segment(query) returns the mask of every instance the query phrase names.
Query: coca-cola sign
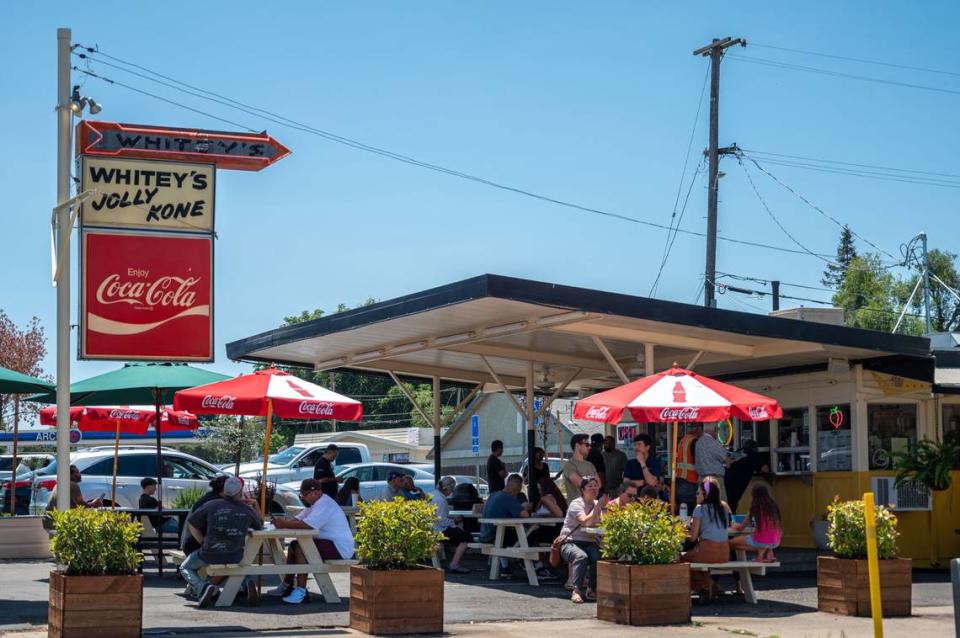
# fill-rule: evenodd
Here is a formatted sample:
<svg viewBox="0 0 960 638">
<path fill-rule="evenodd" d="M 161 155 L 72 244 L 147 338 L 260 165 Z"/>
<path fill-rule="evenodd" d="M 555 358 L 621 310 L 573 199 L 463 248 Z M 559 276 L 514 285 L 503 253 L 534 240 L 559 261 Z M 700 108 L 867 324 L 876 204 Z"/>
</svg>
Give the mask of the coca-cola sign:
<svg viewBox="0 0 960 638">
<path fill-rule="evenodd" d="M 332 417 L 334 414 L 334 404 L 327 402 L 313 402 L 301 401 L 298 407 L 298 413 L 303 414 L 325 417 Z"/>
<path fill-rule="evenodd" d="M 92 359 L 213 361 L 213 321 L 212 298 L 213 285 L 212 240 L 211 236 L 115 233 L 85 230 L 82 234 L 80 318 L 81 322 L 80 359 Z"/>
<path fill-rule="evenodd" d="M 699 421 L 699 417 L 700 407 L 695 407 L 688 406 L 684 407 L 664 407 L 659 414 L 660 421 Z"/>
<path fill-rule="evenodd" d="M 748 414 L 751 419 L 756 420 L 766 420 L 770 418 L 766 406 L 754 406 L 749 408 L 748 409 Z"/>
<path fill-rule="evenodd" d="M 607 406 L 592 406 L 585 412 L 584 418 L 589 420 L 604 421 L 608 416 L 610 412 L 610 408 Z"/>
<path fill-rule="evenodd" d="M 201 407 L 207 409 L 232 410 L 235 408 L 236 397 L 228 395 L 220 396 L 205 395 L 201 401 Z"/>
</svg>

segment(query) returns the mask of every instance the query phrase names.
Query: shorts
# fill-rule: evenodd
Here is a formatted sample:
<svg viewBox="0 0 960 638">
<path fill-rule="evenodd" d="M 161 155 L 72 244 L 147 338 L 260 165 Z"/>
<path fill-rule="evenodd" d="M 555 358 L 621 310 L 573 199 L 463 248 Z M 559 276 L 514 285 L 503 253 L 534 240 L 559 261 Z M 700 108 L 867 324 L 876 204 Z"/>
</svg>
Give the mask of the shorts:
<svg viewBox="0 0 960 638">
<path fill-rule="evenodd" d="M 441 531 L 445 541 L 458 545 L 462 543 L 468 543 L 472 541 L 472 535 L 468 532 L 457 526 L 452 526 Z"/>
<path fill-rule="evenodd" d="M 754 539 L 754 535 L 750 534 L 746 539 L 748 546 L 755 549 L 774 549 L 778 547 L 779 543 L 772 544 L 766 543 L 759 543 Z"/>
<path fill-rule="evenodd" d="M 342 560 L 343 558 L 332 541 L 325 539 L 312 538 L 320 556 L 324 560 Z M 292 541 L 295 543 L 299 541 Z"/>
</svg>

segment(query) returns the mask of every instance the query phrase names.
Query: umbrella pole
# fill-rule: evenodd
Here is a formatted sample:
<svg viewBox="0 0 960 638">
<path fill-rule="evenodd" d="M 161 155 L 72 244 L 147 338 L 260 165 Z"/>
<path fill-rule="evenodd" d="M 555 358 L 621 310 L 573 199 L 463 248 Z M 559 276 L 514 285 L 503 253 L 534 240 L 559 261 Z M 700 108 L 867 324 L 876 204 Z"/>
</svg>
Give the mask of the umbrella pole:
<svg viewBox="0 0 960 638">
<path fill-rule="evenodd" d="M 671 483 L 671 513 L 676 514 L 676 487 L 677 461 L 677 454 L 679 422 L 675 421 L 672 425 L 672 444 L 670 454 L 672 460 Z"/>
<path fill-rule="evenodd" d="M 158 501 L 158 512 L 162 512 L 164 495 L 162 487 L 162 471 L 161 438 L 160 426 L 161 420 L 161 390 L 158 388 L 154 388 L 155 408 L 155 417 L 156 449 L 157 483 L 159 496 Z M 159 515 L 157 518 L 159 524 L 157 529 L 158 551 L 158 575 L 162 577 L 163 573 L 163 518 Z"/>
<path fill-rule="evenodd" d="M 267 475 L 269 459 L 270 441 L 272 430 L 272 400 L 268 397 L 267 403 L 266 426 L 263 457 L 263 466 L 260 485 L 260 503 L 262 515 L 266 516 L 268 511 L 266 506 L 267 486 Z"/>
<path fill-rule="evenodd" d="M 118 462 L 120 431 L 120 422 L 119 418 L 116 422 L 114 456 L 111 501 L 111 508 L 116 509 L 116 492 L 117 484 Z"/>
<path fill-rule="evenodd" d="M 12 452 L 12 466 L 10 496 L 10 516 L 16 516 L 16 486 L 17 480 L 18 458 L 19 419 L 19 395 L 14 396 L 14 426 Z"/>
<path fill-rule="evenodd" d="M 243 453 L 244 420 L 244 416 L 240 416 L 239 421 L 239 433 L 235 469 L 235 475 L 239 477 L 240 471 L 240 466 L 242 461 Z"/>
</svg>

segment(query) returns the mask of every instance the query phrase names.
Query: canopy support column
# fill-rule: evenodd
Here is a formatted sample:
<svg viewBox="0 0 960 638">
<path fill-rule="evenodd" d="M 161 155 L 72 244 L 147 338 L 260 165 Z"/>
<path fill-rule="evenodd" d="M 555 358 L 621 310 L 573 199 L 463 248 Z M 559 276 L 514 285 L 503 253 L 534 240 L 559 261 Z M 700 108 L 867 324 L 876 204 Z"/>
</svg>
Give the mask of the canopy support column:
<svg viewBox="0 0 960 638">
<path fill-rule="evenodd" d="M 433 434 L 434 456 L 434 472 L 435 482 L 440 482 L 442 466 L 441 461 L 440 445 L 441 411 L 441 403 L 440 380 L 439 376 L 432 376 L 432 383 L 433 409 Z"/>
<path fill-rule="evenodd" d="M 705 351 L 699 350 L 694 356 L 686 367 L 686 369 L 693 371 L 695 366 L 703 355 Z"/>
<path fill-rule="evenodd" d="M 649 376 L 655 374 L 655 345 L 652 343 L 644 343 L 644 356 L 645 376 Z"/>
<path fill-rule="evenodd" d="M 619 363 L 609 350 L 603 340 L 597 335 L 592 336 L 592 340 L 597 348 L 605 358 L 611 367 L 625 385 L 631 381 Z"/>
<path fill-rule="evenodd" d="M 416 410 L 427 423 L 433 425 L 433 420 L 417 403 L 414 396 L 402 382 L 394 371 L 388 371 L 388 373 L 394 382 L 401 391 L 408 399 Z"/>
<path fill-rule="evenodd" d="M 527 431 L 527 472 L 529 477 L 533 477 L 533 472 L 536 441 L 534 402 L 534 361 L 529 361 L 527 366 L 526 383 L 526 412 L 525 412 Z M 530 479 L 528 486 L 528 497 L 531 505 L 539 501 L 539 491 L 537 485 Z"/>
</svg>

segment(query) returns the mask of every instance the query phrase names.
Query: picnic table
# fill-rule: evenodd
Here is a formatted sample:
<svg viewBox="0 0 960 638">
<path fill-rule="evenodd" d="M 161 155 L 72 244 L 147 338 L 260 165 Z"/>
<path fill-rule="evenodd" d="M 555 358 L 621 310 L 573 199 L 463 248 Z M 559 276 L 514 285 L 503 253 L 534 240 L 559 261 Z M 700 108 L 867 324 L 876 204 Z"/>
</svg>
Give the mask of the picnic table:
<svg viewBox="0 0 960 638">
<path fill-rule="evenodd" d="M 158 574 L 163 576 L 164 551 L 164 533 L 161 525 L 154 527 L 149 519 L 142 520 L 147 517 L 159 517 L 163 518 L 172 517 L 177 517 L 177 535 L 165 535 L 172 540 L 169 548 L 178 549 L 180 545 L 180 540 L 186 519 L 190 511 L 189 509 L 167 509 L 159 510 L 155 508 L 115 508 L 111 510 L 129 515 L 132 520 L 143 523 L 143 531 L 137 544 L 137 550 L 151 549 L 156 545 Z"/>
<path fill-rule="evenodd" d="M 780 562 L 764 563 L 748 560 L 746 556 L 746 550 L 739 549 L 735 551 L 736 561 L 730 561 L 723 563 L 690 563 L 691 569 L 706 571 L 712 574 L 725 574 L 735 572 L 739 574 L 741 586 L 744 592 L 745 602 L 756 605 L 757 599 L 752 580 L 752 575 L 766 575 L 766 568 L 779 567 Z M 740 530 L 729 527 L 727 532 L 730 537 L 748 535 L 753 532 L 753 527 L 748 525 L 744 529 Z M 581 528 L 585 533 L 594 535 L 601 538 L 604 531 L 600 528 Z"/>
<path fill-rule="evenodd" d="M 479 523 L 493 525 L 496 529 L 495 537 L 493 545 L 484 544 L 482 548 L 482 554 L 491 556 L 490 580 L 498 580 L 500 572 L 500 558 L 522 559 L 530 585 L 538 586 L 539 582 L 534 565 L 541 553 L 549 553 L 551 546 L 529 546 L 528 535 L 536 530 L 541 526 L 562 525 L 564 518 L 528 517 L 526 518 L 480 518 Z M 504 546 L 506 530 L 512 529 L 516 532 L 517 540 L 516 545 L 510 547 Z"/>
<path fill-rule="evenodd" d="M 312 539 L 315 531 L 311 529 L 274 529 L 250 531 L 241 560 L 236 565 L 208 565 L 206 571 L 208 576 L 227 576 L 222 591 L 216 603 L 218 607 L 231 606 L 245 578 L 249 576 L 276 575 L 282 576 L 290 574 L 306 573 L 312 574 L 317 583 L 324 601 L 328 603 L 340 603 L 338 593 L 329 575 L 332 572 L 348 571 L 350 565 L 356 564 L 357 560 L 337 560 L 323 561 Z M 286 563 L 286 554 L 283 543 L 286 538 L 297 539 L 308 563 L 295 565 Z M 263 547 L 266 561 L 271 559 L 272 563 L 258 564 L 258 554 Z"/>
<path fill-rule="evenodd" d="M 356 534 L 356 523 L 359 512 L 359 507 L 353 506 L 341 506 L 341 509 L 347 517 L 350 528 L 353 533 Z M 305 507 L 293 505 L 285 507 L 285 513 L 291 516 L 295 516 L 305 509 Z"/>
</svg>

